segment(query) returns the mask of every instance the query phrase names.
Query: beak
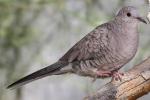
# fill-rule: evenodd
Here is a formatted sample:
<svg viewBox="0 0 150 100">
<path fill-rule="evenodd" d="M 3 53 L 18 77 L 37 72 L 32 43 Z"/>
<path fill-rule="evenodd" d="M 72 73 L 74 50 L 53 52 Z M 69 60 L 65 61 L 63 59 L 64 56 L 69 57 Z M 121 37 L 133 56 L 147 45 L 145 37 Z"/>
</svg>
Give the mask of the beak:
<svg viewBox="0 0 150 100">
<path fill-rule="evenodd" d="M 135 18 L 142 22 L 146 24 L 148 23 L 141 17 L 137 17 Z"/>
</svg>

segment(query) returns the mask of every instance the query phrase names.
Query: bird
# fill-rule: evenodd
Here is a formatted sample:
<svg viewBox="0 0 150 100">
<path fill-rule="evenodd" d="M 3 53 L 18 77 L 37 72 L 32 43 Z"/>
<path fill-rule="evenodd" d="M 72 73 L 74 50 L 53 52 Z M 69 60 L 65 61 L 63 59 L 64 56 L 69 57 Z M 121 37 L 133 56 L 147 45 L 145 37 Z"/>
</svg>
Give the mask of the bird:
<svg viewBox="0 0 150 100">
<path fill-rule="evenodd" d="M 108 77 L 112 77 L 116 78 L 116 80 L 121 77 L 122 74 L 119 71 L 120 67 L 121 68 L 131 60 L 135 55 L 137 51 L 139 42 L 139 37 L 138 26 L 139 22 L 147 23 L 140 15 L 136 7 L 132 6 L 124 6 L 126 7 L 122 7 L 113 19 L 109 21 L 98 26 L 86 35 L 79 41 L 70 49 L 57 61 L 51 65 L 48 66 L 22 78 L 19 80 L 9 85 L 7 88 L 14 88 L 19 87 L 35 80 L 40 79 L 47 76 L 56 75 L 62 75 L 67 73 L 71 73 L 76 74 L 80 76 L 102 78 Z"/>
</svg>

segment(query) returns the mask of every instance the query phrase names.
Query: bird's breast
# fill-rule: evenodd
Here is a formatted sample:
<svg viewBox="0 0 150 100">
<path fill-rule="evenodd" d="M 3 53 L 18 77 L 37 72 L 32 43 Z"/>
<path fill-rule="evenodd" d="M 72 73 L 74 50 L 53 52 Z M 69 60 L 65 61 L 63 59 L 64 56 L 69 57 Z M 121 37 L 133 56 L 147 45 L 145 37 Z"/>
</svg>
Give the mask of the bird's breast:
<svg viewBox="0 0 150 100">
<path fill-rule="evenodd" d="M 130 58 L 134 57 L 135 53 L 136 54 L 138 46 L 139 37 L 137 32 L 135 31 L 125 31 L 125 33 L 121 34 L 119 38 L 117 39 L 119 39 L 117 45 L 118 43 L 118 50 L 119 48 L 118 52 L 121 53 L 119 54 L 126 58 L 128 59 L 132 59 Z"/>
</svg>

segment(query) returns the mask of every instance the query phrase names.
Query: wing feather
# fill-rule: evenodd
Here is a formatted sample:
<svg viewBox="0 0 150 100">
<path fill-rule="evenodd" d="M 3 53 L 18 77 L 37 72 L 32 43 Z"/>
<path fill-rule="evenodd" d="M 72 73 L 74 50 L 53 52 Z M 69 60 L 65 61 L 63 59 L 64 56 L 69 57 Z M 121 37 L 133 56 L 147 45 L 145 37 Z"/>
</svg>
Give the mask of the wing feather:
<svg viewBox="0 0 150 100">
<path fill-rule="evenodd" d="M 105 50 L 103 49 L 107 49 L 108 41 L 108 33 L 109 33 L 107 28 L 105 24 L 99 26 L 84 37 L 71 48 L 64 56 L 59 59 L 62 61 L 66 61 L 70 62 L 84 60 L 91 60 L 96 58 L 94 57 L 98 57 L 103 55 L 102 52 L 103 51 Z"/>
</svg>

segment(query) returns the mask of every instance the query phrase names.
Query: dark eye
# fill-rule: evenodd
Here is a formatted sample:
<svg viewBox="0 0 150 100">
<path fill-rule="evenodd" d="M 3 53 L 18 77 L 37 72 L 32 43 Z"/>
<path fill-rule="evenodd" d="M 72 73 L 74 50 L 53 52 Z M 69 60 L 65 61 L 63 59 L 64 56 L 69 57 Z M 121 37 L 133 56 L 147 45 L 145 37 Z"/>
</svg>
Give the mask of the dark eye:
<svg viewBox="0 0 150 100">
<path fill-rule="evenodd" d="M 131 13 L 127 13 L 127 16 L 130 17 L 131 15 Z"/>
</svg>

